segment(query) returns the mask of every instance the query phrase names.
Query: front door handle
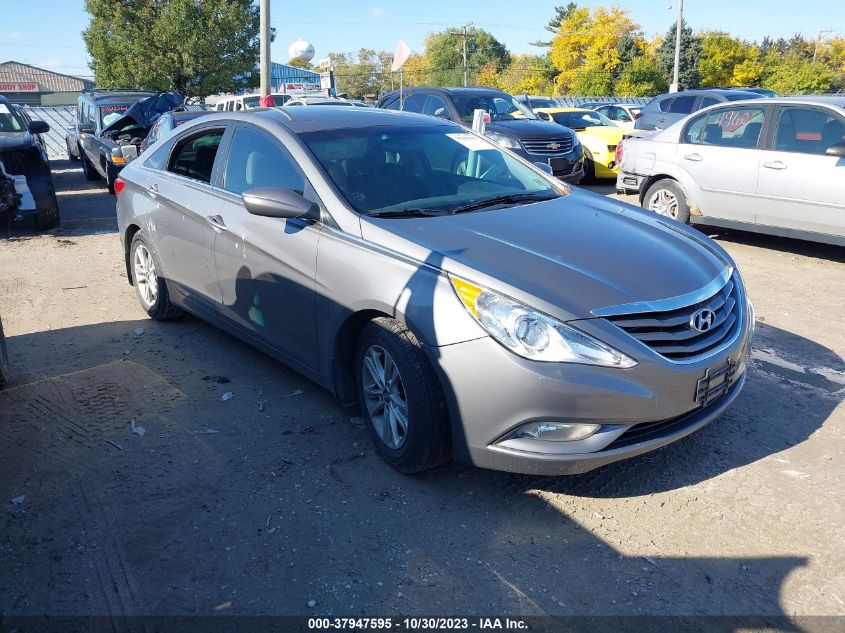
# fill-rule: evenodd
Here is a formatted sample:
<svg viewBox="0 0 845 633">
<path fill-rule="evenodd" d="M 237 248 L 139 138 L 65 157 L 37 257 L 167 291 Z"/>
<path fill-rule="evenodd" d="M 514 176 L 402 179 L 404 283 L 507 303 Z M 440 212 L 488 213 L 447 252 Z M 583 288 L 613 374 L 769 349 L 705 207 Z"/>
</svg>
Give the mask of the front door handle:
<svg viewBox="0 0 845 633">
<path fill-rule="evenodd" d="M 783 162 L 779 160 L 778 161 L 766 162 L 763 163 L 763 167 L 770 169 L 779 170 L 787 169 L 787 165 Z"/>
<path fill-rule="evenodd" d="M 206 216 L 206 220 L 218 233 L 223 232 L 228 230 L 223 219 L 220 215 Z"/>
<path fill-rule="evenodd" d="M 698 162 L 703 160 L 701 155 L 697 153 L 692 153 L 694 154 L 688 154 L 683 157 L 684 159 L 689 161 Z"/>
</svg>

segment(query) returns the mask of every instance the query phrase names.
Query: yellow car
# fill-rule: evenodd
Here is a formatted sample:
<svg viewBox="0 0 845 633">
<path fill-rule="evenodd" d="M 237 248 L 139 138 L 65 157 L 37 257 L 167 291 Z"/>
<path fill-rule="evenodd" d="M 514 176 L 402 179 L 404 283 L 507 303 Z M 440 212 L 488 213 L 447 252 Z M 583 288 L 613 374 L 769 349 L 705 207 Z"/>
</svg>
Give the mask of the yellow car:
<svg viewBox="0 0 845 633">
<path fill-rule="evenodd" d="M 533 110 L 542 119 L 560 124 L 573 130 L 584 148 L 587 161 L 585 180 L 591 180 L 597 178 L 616 178 L 619 170 L 616 161 L 616 147 L 622 141 L 625 130 L 617 126 L 603 115 L 588 109 L 558 107 L 560 108 L 540 108 Z"/>
</svg>

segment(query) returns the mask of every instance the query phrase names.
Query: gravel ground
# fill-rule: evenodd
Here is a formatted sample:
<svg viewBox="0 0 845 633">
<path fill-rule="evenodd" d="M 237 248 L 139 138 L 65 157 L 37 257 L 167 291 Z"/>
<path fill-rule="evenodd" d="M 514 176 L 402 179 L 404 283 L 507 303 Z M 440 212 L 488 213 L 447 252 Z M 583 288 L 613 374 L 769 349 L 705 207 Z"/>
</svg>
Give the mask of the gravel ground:
<svg viewBox="0 0 845 633">
<path fill-rule="evenodd" d="M 193 317 L 162 324 L 145 318 L 126 279 L 114 223 L 114 198 L 84 179 L 76 162 L 54 164 L 64 224 L 45 236 L 16 225 L 0 242 L 0 303 L 12 364 L 12 385 L 0 394 L 0 614 L 354 614 L 758 615 L 791 617 L 796 628 L 803 615 L 845 615 L 845 540 L 842 483 L 845 472 L 845 250 L 735 232 L 714 235 L 739 262 L 760 319 L 750 378 L 736 406 L 711 426 L 667 448 L 575 478 L 520 477 L 457 465 L 412 478 L 391 470 L 378 459 L 354 410 L 341 407 L 326 392 L 246 345 Z"/>
</svg>

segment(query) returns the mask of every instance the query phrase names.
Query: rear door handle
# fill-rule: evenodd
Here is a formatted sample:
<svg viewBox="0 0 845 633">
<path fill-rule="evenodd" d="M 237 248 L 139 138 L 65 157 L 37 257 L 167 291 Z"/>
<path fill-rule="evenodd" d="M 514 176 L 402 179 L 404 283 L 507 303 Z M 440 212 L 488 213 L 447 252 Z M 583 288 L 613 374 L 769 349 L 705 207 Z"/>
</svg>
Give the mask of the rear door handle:
<svg viewBox="0 0 845 633">
<path fill-rule="evenodd" d="M 697 153 L 692 153 L 694 154 L 688 154 L 683 157 L 686 160 L 696 162 L 701 161 L 703 160 L 701 155 Z"/>
<path fill-rule="evenodd" d="M 787 165 L 783 162 L 778 160 L 779 161 L 765 162 L 763 163 L 763 167 L 770 169 L 779 170 L 787 169 Z"/>
<path fill-rule="evenodd" d="M 159 193 L 159 189 L 157 184 L 153 183 L 147 187 L 147 190 L 150 195 L 154 197 L 158 195 Z"/>
<path fill-rule="evenodd" d="M 223 219 L 220 215 L 210 215 L 206 217 L 206 221 L 213 227 L 215 231 L 220 232 L 228 231 L 228 230 Z"/>
</svg>

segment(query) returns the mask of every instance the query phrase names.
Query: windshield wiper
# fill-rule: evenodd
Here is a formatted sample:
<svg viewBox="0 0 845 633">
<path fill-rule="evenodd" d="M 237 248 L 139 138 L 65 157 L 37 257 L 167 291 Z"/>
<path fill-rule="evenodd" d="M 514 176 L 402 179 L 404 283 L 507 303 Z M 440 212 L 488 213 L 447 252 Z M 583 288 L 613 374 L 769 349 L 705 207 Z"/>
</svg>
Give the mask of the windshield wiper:
<svg viewBox="0 0 845 633">
<path fill-rule="evenodd" d="M 521 202 L 544 201 L 560 197 L 556 194 L 543 193 L 535 192 L 533 193 L 523 193 L 502 195 L 461 206 L 458 207 L 451 211 L 452 214 L 467 212 L 481 209 L 502 204 Z"/>
<path fill-rule="evenodd" d="M 447 213 L 439 209 L 421 208 L 407 208 L 405 209 L 388 209 L 367 213 L 366 215 L 370 217 L 390 218 L 401 217 L 420 217 L 441 216 Z"/>
</svg>

